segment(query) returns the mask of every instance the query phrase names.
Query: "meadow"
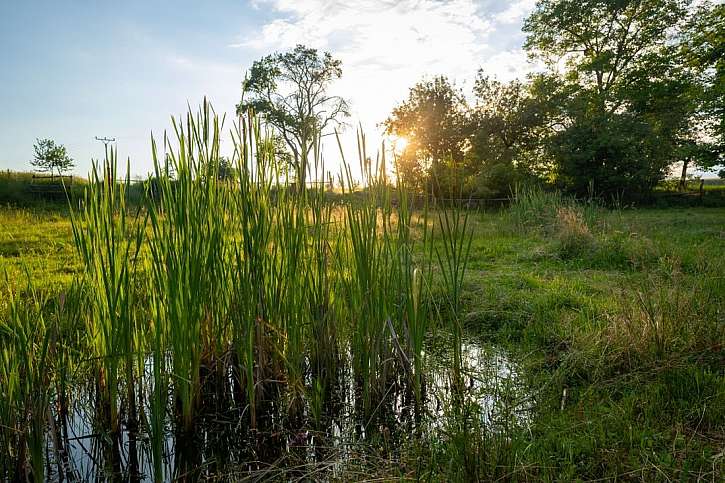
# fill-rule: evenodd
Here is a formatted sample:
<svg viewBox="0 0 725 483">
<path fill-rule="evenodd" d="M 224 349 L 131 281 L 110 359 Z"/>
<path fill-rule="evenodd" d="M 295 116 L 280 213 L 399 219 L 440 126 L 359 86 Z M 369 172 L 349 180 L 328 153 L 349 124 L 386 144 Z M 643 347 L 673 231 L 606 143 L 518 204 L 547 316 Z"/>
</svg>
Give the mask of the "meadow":
<svg viewBox="0 0 725 483">
<path fill-rule="evenodd" d="M 360 164 L 367 188 L 356 186 L 349 171 L 340 175 L 342 194 L 280 186 L 273 161 L 260 147 L 264 136 L 254 118 L 245 119 L 233 134 L 240 173 L 234 182 L 218 178 L 220 124 L 206 106 L 175 126 L 176 139 L 155 147 L 156 172 L 141 203 L 127 204 L 130 181 L 113 184 L 118 166 L 113 151 L 91 176 L 80 207 L 0 208 L 0 273 L 5 274 L 0 302 L 0 479 L 166 479 L 486 480 L 720 480 L 725 466 L 725 208 L 610 209 L 536 189 L 521 190 L 512 206 L 488 212 L 410 200 L 405 186 L 388 182 L 384 158 L 372 164 L 360 139 Z"/>
</svg>

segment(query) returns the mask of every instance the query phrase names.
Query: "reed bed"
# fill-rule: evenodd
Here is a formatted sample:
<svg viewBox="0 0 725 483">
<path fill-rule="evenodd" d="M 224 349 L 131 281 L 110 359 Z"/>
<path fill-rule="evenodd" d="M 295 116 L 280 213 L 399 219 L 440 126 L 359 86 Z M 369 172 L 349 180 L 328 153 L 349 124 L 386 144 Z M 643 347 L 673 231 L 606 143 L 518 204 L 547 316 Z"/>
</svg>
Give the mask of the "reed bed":
<svg viewBox="0 0 725 483">
<path fill-rule="evenodd" d="M 127 205 L 129 179 L 115 183 L 118 163 L 114 149 L 92 169 L 82 207 L 71 211 L 74 241 L 85 270 L 61 299 L 44 300 L 30 288 L 22 294 L 11 293 L 8 314 L 3 315 L 0 404 L 0 478 L 46 478 L 50 462 L 44 447 L 52 447 L 58 474 L 72 478 L 60 428 L 67 428 L 74 397 L 71 379 L 83 373 L 93 381 L 95 429 L 106 448 L 103 473 L 132 478 L 151 475 L 156 481 L 195 474 L 204 465 L 184 443 L 205 434 L 206 422 L 225 419 L 254 441 L 274 428 L 319 427 L 349 402 L 357 419 L 359 435 L 369 436 L 395 404 L 411 406 L 419 419 L 426 411 L 426 340 L 435 326 L 452 332 L 450 384 L 462 392 L 460 296 L 471 240 L 466 211 L 450 208 L 415 215 L 408 190 L 401 180 L 391 182 L 384 153 L 372 162 L 361 133 L 358 148 L 363 194 L 330 200 L 323 189 L 302 189 L 289 183 L 266 145 L 269 133 L 253 114 L 240 118 L 230 131 L 236 169 L 234 180 L 220 174 L 220 143 L 225 124 L 206 101 L 198 110 L 173 121 L 173 132 L 158 143 L 152 138 L 154 173 L 146 182 L 143 205 L 133 209 Z M 346 161 L 338 181 L 348 195 L 359 185 Z M 432 297 L 435 273 L 442 275 L 444 300 Z M 325 173 L 317 146 L 310 162 L 314 172 Z M 140 466 L 136 452 L 148 455 L 149 468 Z M 134 456 L 120 457 L 132 443 Z M 171 460 L 192 462 L 168 468 Z"/>
</svg>

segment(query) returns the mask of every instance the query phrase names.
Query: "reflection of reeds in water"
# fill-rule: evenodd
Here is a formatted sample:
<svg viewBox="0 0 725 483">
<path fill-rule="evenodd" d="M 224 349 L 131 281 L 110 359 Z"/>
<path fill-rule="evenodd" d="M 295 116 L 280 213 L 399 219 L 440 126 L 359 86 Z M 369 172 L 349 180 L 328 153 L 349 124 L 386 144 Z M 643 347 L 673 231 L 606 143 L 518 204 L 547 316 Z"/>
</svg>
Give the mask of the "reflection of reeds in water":
<svg viewBox="0 0 725 483">
<path fill-rule="evenodd" d="M 454 359 L 451 378 L 461 390 L 461 334 L 459 301 L 471 236 L 464 210 L 439 210 L 438 224 L 430 223 L 428 209 L 415 216 L 403 181 L 389 182 L 385 155 L 374 162 L 367 157 L 364 136 L 360 135 L 358 148 L 364 189 L 358 192 L 348 163 L 339 178 L 345 195 L 335 204 L 323 189 L 303 189 L 289 184 L 266 144 L 267 134 L 253 114 L 240 119 L 232 134 L 236 172 L 231 180 L 219 170 L 222 123 L 206 101 L 199 111 L 174 122 L 174 139 L 164 136 L 163 147 L 152 140 L 154 173 L 146 183 L 146 200 L 134 215 L 126 204 L 129 178 L 117 183 L 116 151 L 109 151 L 103 164 L 94 165 L 82 207 L 72 218 L 74 239 L 85 268 L 63 311 L 50 310 L 54 325 L 45 324 L 40 306 L 35 311 L 32 334 L 27 334 L 28 316 L 19 314 L 20 307 L 34 307 L 25 300 L 14 305 L 9 340 L 15 341 L 4 349 L 3 378 L 11 382 L 13 403 L 2 402 L 3 447 L 30 448 L 35 475 L 43 475 L 42 443 L 14 433 L 32 419 L 44 435 L 50 389 L 57 387 L 53 414 L 69 419 L 69 368 L 93 376 L 95 396 L 91 430 L 102 445 L 98 456 L 107 472 L 137 479 L 145 471 L 157 480 L 211 470 L 212 461 L 262 459 L 231 448 L 269 448 L 265 458 L 278 456 L 283 447 L 342 431 L 333 427 L 354 405 L 360 434 L 369 435 L 401 408 L 414 407 L 417 418 L 425 409 L 426 364 L 424 346 L 431 331 L 435 301 L 430 297 L 433 271 L 442 273 L 446 299 L 435 311 L 451 328 Z M 309 161 L 314 171 L 325 173 L 317 145 Z M 8 458 L 22 467 L 28 458 L 16 450 Z M 18 382 L 19 374 L 33 378 L 33 392 Z M 174 452 L 174 470 L 169 468 L 171 446 Z M 68 430 L 54 432 L 69 440 Z"/>
</svg>

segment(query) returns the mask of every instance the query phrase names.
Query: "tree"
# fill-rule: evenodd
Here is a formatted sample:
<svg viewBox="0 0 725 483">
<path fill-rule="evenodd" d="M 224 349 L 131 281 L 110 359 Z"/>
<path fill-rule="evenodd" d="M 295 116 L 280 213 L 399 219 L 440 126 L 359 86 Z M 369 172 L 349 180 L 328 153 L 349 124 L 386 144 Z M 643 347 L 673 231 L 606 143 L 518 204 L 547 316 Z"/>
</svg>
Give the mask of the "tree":
<svg viewBox="0 0 725 483">
<path fill-rule="evenodd" d="M 53 176 L 55 169 L 61 175 L 74 167 L 74 161 L 67 153 L 65 146 L 56 143 L 50 139 L 37 139 L 34 148 L 34 158 L 31 163 L 39 172 L 48 172 Z"/>
<path fill-rule="evenodd" d="M 688 0 L 539 0 L 533 13 L 526 19 L 523 29 L 528 35 L 525 46 L 531 57 L 538 58 L 553 66 L 563 60 L 568 70 L 566 78 L 590 93 L 593 107 L 602 111 L 615 112 L 623 103 L 623 99 L 616 94 L 618 90 L 627 85 L 631 72 L 637 69 L 642 59 L 666 46 L 672 36 L 671 29 L 685 19 Z"/>
<path fill-rule="evenodd" d="M 547 142 L 547 150 L 555 164 L 554 174 L 562 187 L 578 193 L 586 192 L 593 186 L 599 194 L 634 194 L 649 190 L 663 177 L 672 161 L 676 136 L 684 131 L 683 126 L 662 107 L 662 98 L 657 99 L 650 95 L 654 91 L 676 93 L 681 86 L 667 75 L 673 70 L 660 68 L 674 62 L 671 47 L 676 29 L 686 17 L 689 0 L 539 0 L 533 13 L 526 21 L 524 28 L 528 35 L 525 47 L 532 57 L 542 59 L 550 65 L 551 77 L 559 77 L 560 81 L 547 84 L 555 91 L 544 92 L 549 98 L 557 100 L 549 114 L 554 120 Z M 566 72 L 559 74 L 560 65 L 565 66 Z"/>
<path fill-rule="evenodd" d="M 691 76 L 691 96 L 693 107 L 693 124 L 691 140 L 686 146 L 689 157 L 683 160 L 681 186 L 685 183 L 688 164 L 688 160 L 703 170 L 713 169 L 724 162 L 725 142 L 725 5 L 705 2 L 694 10 L 681 34 L 680 52 L 683 58 L 684 70 Z"/>
<path fill-rule="evenodd" d="M 537 149 L 544 116 L 543 105 L 537 102 L 529 93 L 528 85 L 517 80 L 507 83 L 503 83 L 485 76 L 483 71 L 479 71 L 474 87 L 476 103 L 472 111 L 473 133 L 471 139 L 471 148 L 466 154 L 466 163 L 469 173 L 474 176 L 476 190 L 480 196 L 507 196 L 511 191 L 511 187 L 523 176 L 534 174 L 538 169 L 535 153 Z"/>
<path fill-rule="evenodd" d="M 220 156 L 218 162 L 217 179 L 221 181 L 233 181 L 236 177 L 236 170 L 230 158 L 224 156 Z"/>
<path fill-rule="evenodd" d="M 653 57 L 650 62 L 645 62 L 626 90 L 631 112 L 636 113 L 650 125 L 656 138 L 656 146 L 662 158 L 669 162 L 670 167 L 676 163 L 681 164 L 680 188 L 685 188 L 688 168 L 694 166 L 704 170 L 711 169 L 717 162 L 719 149 L 716 141 L 715 124 L 706 107 L 706 87 L 700 74 L 684 62 L 681 46 L 676 44 L 664 50 L 664 55 Z"/>
<path fill-rule="evenodd" d="M 461 166 L 468 143 L 470 124 L 468 120 L 468 107 L 462 92 L 453 86 L 445 76 L 440 76 L 428 81 L 421 81 L 411 88 L 407 99 L 393 110 L 391 115 L 384 123 L 386 133 L 405 138 L 407 143 L 399 164 L 404 167 L 409 175 L 424 175 L 429 183 L 441 190 L 451 189 L 451 170 L 456 166 Z"/>
<path fill-rule="evenodd" d="M 292 51 L 270 55 L 254 62 L 244 82 L 242 99 L 237 106 L 237 113 L 241 115 L 250 109 L 259 114 L 276 129 L 292 154 L 292 159 L 298 183 L 303 187 L 307 176 L 310 154 L 317 143 L 319 136 L 324 135 L 327 128 L 333 125 L 338 127 L 341 123 L 340 118 L 348 116 L 348 104 L 342 97 L 330 95 L 327 91 L 331 83 L 342 76 L 341 62 L 326 52 L 322 55 L 315 49 L 297 45 Z"/>
<path fill-rule="evenodd" d="M 683 33 L 683 50 L 687 64 L 695 69 L 701 77 L 702 82 L 705 89 L 705 109 L 716 121 L 716 125 L 721 144 L 725 135 L 725 4 L 713 4 L 709 2 L 704 2 L 692 13 Z"/>
</svg>

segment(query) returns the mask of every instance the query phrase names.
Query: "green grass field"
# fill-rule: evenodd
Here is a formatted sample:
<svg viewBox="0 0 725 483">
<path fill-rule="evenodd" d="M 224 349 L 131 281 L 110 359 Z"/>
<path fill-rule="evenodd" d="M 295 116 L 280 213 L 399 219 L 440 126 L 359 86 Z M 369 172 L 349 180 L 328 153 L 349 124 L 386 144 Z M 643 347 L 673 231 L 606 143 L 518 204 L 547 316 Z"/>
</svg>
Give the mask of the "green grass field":
<svg viewBox="0 0 725 483">
<path fill-rule="evenodd" d="M 534 416 L 525 430 L 513 430 L 503 438 L 486 439 L 461 428 L 464 444 L 451 435 L 448 443 L 432 444 L 425 451 L 414 449 L 401 457 L 420 470 L 420 457 L 428 474 L 457 480 L 455 465 L 471 468 L 480 479 L 567 479 L 719 480 L 725 467 L 725 246 L 725 208 L 610 210 L 583 207 L 554 213 L 508 210 L 498 213 L 471 213 L 473 237 L 469 267 L 464 283 L 463 306 L 466 335 L 505 348 L 521 366 L 532 393 Z M 69 216 L 62 211 L 5 208 L 0 209 L 0 273 L 6 273 L 11 285 L 23 286 L 27 272 L 37 289 L 54 293 L 63 291 L 83 265 L 74 250 Z M 389 477 L 411 476 L 381 462 L 380 474 Z"/>
</svg>

